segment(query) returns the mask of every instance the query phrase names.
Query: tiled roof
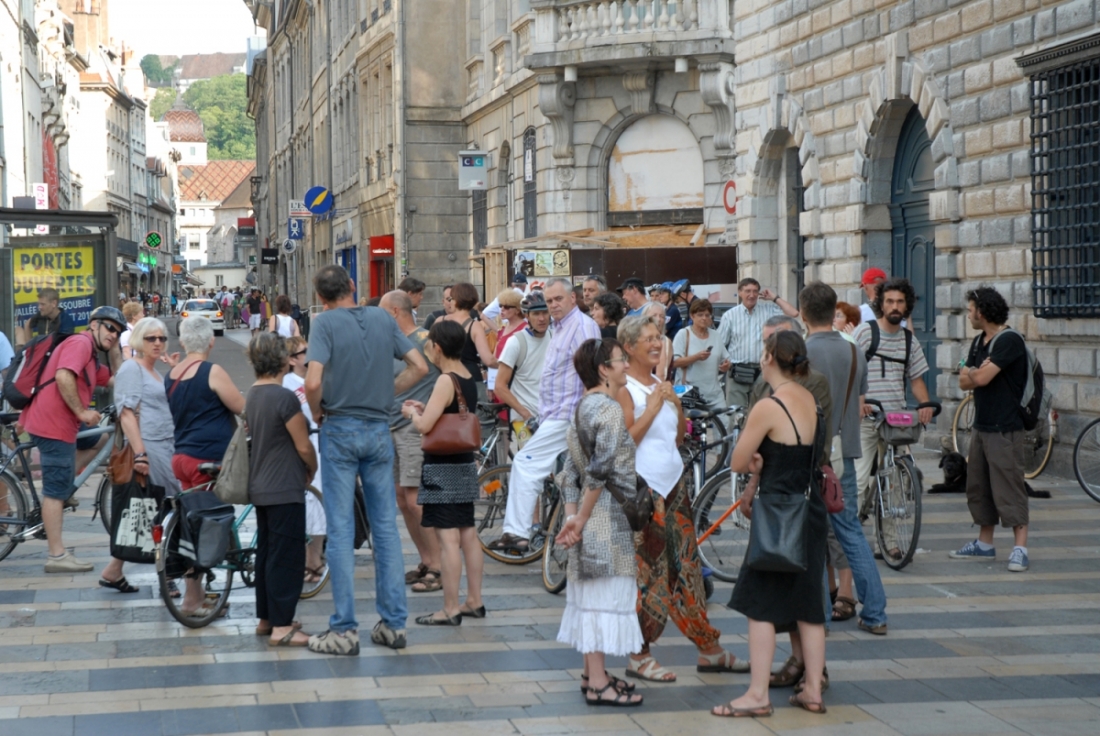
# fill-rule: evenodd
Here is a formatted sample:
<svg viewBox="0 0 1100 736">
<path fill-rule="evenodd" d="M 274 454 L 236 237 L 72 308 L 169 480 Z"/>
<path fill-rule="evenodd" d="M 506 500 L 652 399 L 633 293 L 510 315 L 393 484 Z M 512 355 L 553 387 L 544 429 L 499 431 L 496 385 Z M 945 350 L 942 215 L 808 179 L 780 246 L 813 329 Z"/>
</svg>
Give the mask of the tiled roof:
<svg viewBox="0 0 1100 736">
<path fill-rule="evenodd" d="M 181 190 L 181 199 L 185 201 L 197 201 L 204 200 L 216 204 L 226 199 L 240 184 L 251 176 L 256 165 L 254 160 L 214 160 L 203 166 L 179 166 L 179 182 Z"/>
<path fill-rule="evenodd" d="M 246 53 L 214 53 L 212 54 L 204 54 L 184 55 L 181 60 L 180 69 L 181 67 L 180 79 L 195 80 L 208 79 L 218 76 L 232 74 L 235 67 L 245 67 Z"/>
<path fill-rule="evenodd" d="M 200 117 L 195 111 L 182 107 L 173 107 L 165 113 L 162 120 L 168 122 L 170 142 L 206 142 L 203 124 Z"/>
</svg>

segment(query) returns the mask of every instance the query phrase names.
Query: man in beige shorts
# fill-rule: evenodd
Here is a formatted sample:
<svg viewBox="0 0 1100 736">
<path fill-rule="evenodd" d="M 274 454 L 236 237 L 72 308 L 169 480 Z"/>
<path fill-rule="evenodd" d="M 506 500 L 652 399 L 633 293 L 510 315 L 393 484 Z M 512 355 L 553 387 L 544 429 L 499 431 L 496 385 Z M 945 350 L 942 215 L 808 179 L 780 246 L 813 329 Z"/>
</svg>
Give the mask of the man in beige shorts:
<svg viewBox="0 0 1100 736">
<path fill-rule="evenodd" d="M 425 358 L 430 371 L 407 391 L 396 395 L 390 425 L 394 446 L 394 475 L 397 502 L 410 536 L 421 558 L 418 567 L 406 573 L 405 582 L 412 585 L 412 592 L 430 592 L 441 589 L 440 552 L 437 536 L 421 528 L 422 508 L 417 501 L 423 458 L 420 435 L 400 410 L 405 401 L 411 399 L 427 403 L 440 371 Z M 399 328 L 423 355 L 428 331 L 417 326 L 413 313 L 412 301 L 407 293 L 397 290 L 389 292 L 382 297 L 379 306 L 393 316 Z M 395 375 L 404 369 L 404 361 L 394 361 Z"/>
</svg>

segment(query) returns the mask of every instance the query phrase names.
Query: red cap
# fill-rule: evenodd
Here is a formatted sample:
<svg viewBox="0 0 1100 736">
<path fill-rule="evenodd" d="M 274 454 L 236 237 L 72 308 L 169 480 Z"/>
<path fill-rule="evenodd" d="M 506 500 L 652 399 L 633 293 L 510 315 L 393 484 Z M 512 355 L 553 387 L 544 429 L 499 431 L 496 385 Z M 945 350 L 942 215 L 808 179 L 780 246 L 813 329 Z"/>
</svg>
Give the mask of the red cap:
<svg viewBox="0 0 1100 736">
<path fill-rule="evenodd" d="M 862 276 L 861 285 L 864 286 L 887 280 L 887 274 L 880 268 L 873 267 L 866 270 Z"/>
</svg>

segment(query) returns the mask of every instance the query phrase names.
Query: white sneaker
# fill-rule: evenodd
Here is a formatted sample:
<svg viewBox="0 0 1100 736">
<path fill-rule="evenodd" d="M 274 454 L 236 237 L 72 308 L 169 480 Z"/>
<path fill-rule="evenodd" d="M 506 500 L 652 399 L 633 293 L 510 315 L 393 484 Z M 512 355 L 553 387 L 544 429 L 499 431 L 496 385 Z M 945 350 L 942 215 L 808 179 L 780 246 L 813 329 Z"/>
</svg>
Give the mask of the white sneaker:
<svg viewBox="0 0 1100 736">
<path fill-rule="evenodd" d="M 94 569 L 94 565 L 78 559 L 71 552 L 67 552 L 60 557 L 48 556 L 44 569 L 46 573 L 78 573 L 89 572 Z"/>
</svg>

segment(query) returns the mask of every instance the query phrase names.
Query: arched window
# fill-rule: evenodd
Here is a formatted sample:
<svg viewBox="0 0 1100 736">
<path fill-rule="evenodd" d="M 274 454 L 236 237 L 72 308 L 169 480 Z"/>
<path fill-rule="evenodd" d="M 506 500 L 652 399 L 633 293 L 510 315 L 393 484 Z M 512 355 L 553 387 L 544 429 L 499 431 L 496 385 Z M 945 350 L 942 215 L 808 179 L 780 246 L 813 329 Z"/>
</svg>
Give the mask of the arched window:
<svg viewBox="0 0 1100 736">
<path fill-rule="evenodd" d="M 612 152 L 608 166 L 608 226 L 619 226 L 659 224 L 694 224 L 703 222 L 704 174 L 702 154 L 694 134 L 682 121 L 668 115 L 650 115 L 631 124 L 619 137 Z"/>
<path fill-rule="evenodd" d="M 536 133 L 534 128 L 529 128 L 524 132 L 523 139 L 523 205 L 524 239 L 537 237 L 537 202 Z"/>
</svg>

